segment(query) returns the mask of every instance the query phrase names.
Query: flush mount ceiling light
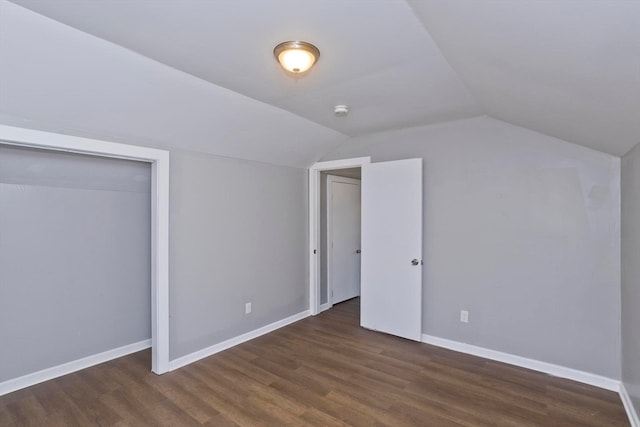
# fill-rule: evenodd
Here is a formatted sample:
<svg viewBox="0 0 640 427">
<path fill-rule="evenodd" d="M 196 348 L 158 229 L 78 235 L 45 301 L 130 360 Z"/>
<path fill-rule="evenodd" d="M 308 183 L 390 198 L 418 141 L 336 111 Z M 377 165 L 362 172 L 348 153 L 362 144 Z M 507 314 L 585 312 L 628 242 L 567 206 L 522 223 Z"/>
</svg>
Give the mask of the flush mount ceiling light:
<svg viewBox="0 0 640 427">
<path fill-rule="evenodd" d="M 310 43 L 302 41 L 287 41 L 277 45 L 273 52 L 275 57 L 284 69 L 295 74 L 303 73 L 311 68 L 318 59 L 320 55 L 319 49 Z"/>
</svg>

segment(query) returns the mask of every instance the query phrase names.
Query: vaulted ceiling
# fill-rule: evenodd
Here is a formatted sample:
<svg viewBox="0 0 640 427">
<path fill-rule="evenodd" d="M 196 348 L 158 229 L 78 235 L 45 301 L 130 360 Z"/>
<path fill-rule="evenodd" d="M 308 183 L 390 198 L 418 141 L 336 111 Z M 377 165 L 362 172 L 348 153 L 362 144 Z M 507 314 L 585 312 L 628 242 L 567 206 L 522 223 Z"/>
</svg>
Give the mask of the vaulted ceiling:
<svg viewBox="0 0 640 427">
<path fill-rule="evenodd" d="M 9 15 L 15 19 L 0 26 L 0 118 L 22 117 L 34 121 L 53 121 L 70 128 L 80 128 L 95 119 L 102 132 L 129 134 L 143 140 L 160 141 L 177 126 L 188 139 L 185 148 L 297 166 L 307 165 L 352 137 L 387 130 L 486 115 L 608 153 L 622 155 L 640 141 L 640 0 L 312 0 L 161 0 L 97 1 L 75 0 L 11 0 L 29 11 L 0 0 L 0 20 Z M 276 43 L 292 39 L 308 40 L 322 50 L 318 65 L 303 77 L 292 77 L 281 70 L 271 54 Z M 79 105 L 33 106 L 37 96 L 58 97 L 66 95 L 82 98 L 81 104 L 105 103 L 103 122 L 89 116 L 82 124 L 58 109 L 82 110 Z M 23 94 L 49 78 L 48 85 L 60 85 L 65 90 Z M 32 11 L 58 22 L 39 21 L 37 34 L 25 27 L 36 18 L 24 16 Z M 29 55 L 48 56 L 50 69 L 35 69 Z M 150 59 L 144 68 L 129 69 L 134 53 Z M 332 106 L 345 103 L 352 109 L 348 117 L 335 117 Z M 174 69 L 172 76 L 159 77 L 159 67 Z M 153 91 L 169 91 L 166 85 L 174 85 L 177 93 L 158 95 Z M 127 116 L 111 112 L 121 103 Z M 71 32 L 95 35 L 71 37 Z M 110 57 L 119 48 L 119 60 Z M 69 84 L 80 93 L 68 92 Z M 157 125 L 156 133 L 146 129 Z M 255 141 L 258 135 L 269 141 Z"/>
</svg>

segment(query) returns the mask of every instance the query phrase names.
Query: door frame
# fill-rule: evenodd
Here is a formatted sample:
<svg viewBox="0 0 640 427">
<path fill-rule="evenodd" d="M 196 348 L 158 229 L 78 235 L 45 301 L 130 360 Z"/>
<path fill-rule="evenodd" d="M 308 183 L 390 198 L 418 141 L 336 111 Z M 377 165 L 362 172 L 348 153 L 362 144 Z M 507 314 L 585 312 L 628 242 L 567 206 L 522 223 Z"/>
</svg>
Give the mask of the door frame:
<svg viewBox="0 0 640 427">
<path fill-rule="evenodd" d="M 0 125 L 0 145 L 9 145 L 68 152 L 105 157 L 118 158 L 151 163 L 151 176 L 152 180 L 151 195 L 151 286 L 152 366 L 151 370 L 158 375 L 169 371 L 169 156 L 169 151 L 163 150 L 47 132 L 4 125 Z"/>
<path fill-rule="evenodd" d="M 320 254 L 320 211 L 321 207 L 320 194 L 321 172 L 332 170 L 359 167 L 371 163 L 371 157 L 361 157 L 357 158 L 318 162 L 308 168 L 309 174 L 308 178 L 309 188 L 309 206 L 308 210 L 309 216 L 309 309 L 311 315 L 316 315 L 320 313 L 320 264 L 319 260 Z"/>
<path fill-rule="evenodd" d="M 331 266 L 333 262 L 333 253 L 331 245 L 333 238 L 332 226 L 333 222 L 332 205 L 333 203 L 331 198 L 332 194 L 332 187 L 329 185 L 334 182 L 340 182 L 348 184 L 361 186 L 361 180 L 353 178 L 343 177 L 335 175 L 327 175 L 327 180 L 326 203 L 325 203 L 327 223 L 326 231 L 327 239 L 327 286 L 327 302 L 328 308 L 333 307 L 332 298 L 332 292 L 333 288 L 331 270 L 332 272 Z"/>
</svg>

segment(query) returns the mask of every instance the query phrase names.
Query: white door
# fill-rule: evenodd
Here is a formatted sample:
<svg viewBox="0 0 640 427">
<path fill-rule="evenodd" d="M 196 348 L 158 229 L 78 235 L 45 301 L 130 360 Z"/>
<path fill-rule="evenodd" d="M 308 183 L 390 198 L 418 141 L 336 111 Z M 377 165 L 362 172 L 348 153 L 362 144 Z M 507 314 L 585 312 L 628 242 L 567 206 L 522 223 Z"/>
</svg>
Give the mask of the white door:
<svg viewBox="0 0 640 427">
<path fill-rule="evenodd" d="M 359 180 L 332 176 L 327 176 L 328 213 L 327 218 L 329 259 L 328 264 L 328 279 L 329 300 L 332 305 L 360 295 L 360 240 L 361 188 Z"/>
<path fill-rule="evenodd" d="M 404 160 L 369 164 L 362 167 L 362 202 L 361 307 L 361 326 L 413 340 L 421 341 L 422 307 L 422 159 Z"/>
</svg>

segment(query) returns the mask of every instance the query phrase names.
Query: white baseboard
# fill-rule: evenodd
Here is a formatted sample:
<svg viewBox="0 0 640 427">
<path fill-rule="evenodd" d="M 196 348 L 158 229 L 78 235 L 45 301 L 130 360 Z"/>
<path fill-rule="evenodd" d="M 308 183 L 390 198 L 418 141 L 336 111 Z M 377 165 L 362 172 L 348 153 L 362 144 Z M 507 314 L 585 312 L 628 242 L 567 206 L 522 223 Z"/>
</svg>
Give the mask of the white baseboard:
<svg viewBox="0 0 640 427">
<path fill-rule="evenodd" d="M 632 427 L 640 427 L 640 419 L 636 411 L 629 395 L 623 383 L 621 383 L 620 388 L 620 393 L 621 399 L 630 422 Z"/>
<path fill-rule="evenodd" d="M 273 331 L 307 317 L 310 315 L 310 311 L 307 310 L 291 316 L 254 330 L 227 340 L 209 347 L 178 358 L 169 362 L 169 371 L 174 370 L 235 346 Z"/>
<path fill-rule="evenodd" d="M 150 339 L 127 345 L 66 363 L 2 382 L 0 384 L 0 396 L 24 388 L 87 368 L 98 364 L 134 353 L 151 347 L 151 339 Z"/>
<path fill-rule="evenodd" d="M 422 337 L 422 342 L 449 349 L 456 351 L 473 355 L 525 368 L 549 374 L 558 377 L 565 378 L 616 392 L 620 392 L 620 381 L 602 376 L 549 363 L 514 355 L 459 342 L 423 334 Z"/>
<path fill-rule="evenodd" d="M 319 310 L 321 312 L 323 312 L 331 308 L 333 304 L 327 303 L 320 305 Z"/>
</svg>

